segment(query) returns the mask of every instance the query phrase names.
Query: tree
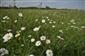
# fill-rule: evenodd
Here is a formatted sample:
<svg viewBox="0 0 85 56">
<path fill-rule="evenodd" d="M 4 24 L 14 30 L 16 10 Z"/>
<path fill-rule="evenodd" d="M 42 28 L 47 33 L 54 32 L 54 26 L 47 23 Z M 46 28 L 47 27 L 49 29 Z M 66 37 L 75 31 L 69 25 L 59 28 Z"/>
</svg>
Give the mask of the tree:
<svg viewBox="0 0 85 56">
<path fill-rule="evenodd" d="M 17 0 L 13 0 L 13 7 L 16 7 L 16 2 L 15 1 Z"/>
<path fill-rule="evenodd" d="M 42 2 L 40 2 L 39 7 L 40 9 L 42 6 Z"/>
<path fill-rule="evenodd" d="M 50 9 L 50 7 L 48 6 L 46 6 L 46 9 Z"/>
</svg>

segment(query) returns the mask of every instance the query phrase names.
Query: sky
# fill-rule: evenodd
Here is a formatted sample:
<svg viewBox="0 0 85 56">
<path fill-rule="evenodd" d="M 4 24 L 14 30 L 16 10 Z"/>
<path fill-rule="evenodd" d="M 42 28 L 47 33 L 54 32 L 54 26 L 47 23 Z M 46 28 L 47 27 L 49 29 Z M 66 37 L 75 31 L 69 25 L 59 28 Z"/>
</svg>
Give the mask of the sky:
<svg viewBox="0 0 85 56">
<path fill-rule="evenodd" d="M 16 6 L 19 7 L 29 7 L 33 6 L 34 8 L 34 6 L 39 7 L 40 3 L 41 1 L 42 3 L 42 7 L 48 6 L 52 8 L 60 8 L 58 9 L 62 8 L 75 9 L 84 9 L 85 11 L 85 0 L 16 0 Z M 0 6 L 13 6 L 13 0 L 0 0 Z"/>
</svg>

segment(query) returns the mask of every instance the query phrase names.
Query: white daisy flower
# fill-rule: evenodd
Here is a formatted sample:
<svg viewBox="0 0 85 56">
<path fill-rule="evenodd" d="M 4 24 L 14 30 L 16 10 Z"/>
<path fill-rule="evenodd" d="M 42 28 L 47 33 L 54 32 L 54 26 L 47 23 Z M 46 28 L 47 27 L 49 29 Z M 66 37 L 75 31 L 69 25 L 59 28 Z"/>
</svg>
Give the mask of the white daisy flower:
<svg viewBox="0 0 85 56">
<path fill-rule="evenodd" d="M 17 32 L 16 30 L 16 33 L 20 33 L 21 31 L 22 30 L 18 30 Z"/>
<path fill-rule="evenodd" d="M 76 24 L 74 21 L 73 24 Z"/>
<path fill-rule="evenodd" d="M 40 40 L 44 41 L 42 40 L 46 40 L 46 36 L 42 36 L 41 35 Z"/>
<path fill-rule="evenodd" d="M 28 35 L 28 37 L 32 37 L 32 35 Z"/>
<path fill-rule="evenodd" d="M 53 56 L 53 51 L 49 49 L 47 50 L 46 51 L 46 56 Z"/>
<path fill-rule="evenodd" d="M 31 42 L 34 42 L 36 40 L 33 38 L 32 37 Z"/>
<path fill-rule="evenodd" d="M 46 39 L 46 44 L 50 44 L 52 42 L 48 39 Z"/>
<path fill-rule="evenodd" d="M 20 33 L 18 33 L 14 36 L 17 37 L 21 36 L 20 35 Z"/>
<path fill-rule="evenodd" d="M 41 41 L 36 41 L 35 46 L 40 46 L 41 45 Z"/>
<path fill-rule="evenodd" d="M 50 19 L 46 19 L 49 21 L 50 21 Z"/>
<path fill-rule="evenodd" d="M 3 20 L 0 22 L 4 22 L 3 23 L 7 21 Z"/>
<path fill-rule="evenodd" d="M 21 47 L 25 46 L 23 45 L 25 44 L 21 44 Z"/>
<path fill-rule="evenodd" d="M 85 26 L 81 26 L 81 28 L 85 28 Z"/>
<path fill-rule="evenodd" d="M 3 36 L 4 41 L 2 42 L 7 42 L 9 40 L 13 37 L 13 34 L 12 33 L 8 33 Z"/>
<path fill-rule="evenodd" d="M 48 19 L 50 17 L 45 17 Z"/>
<path fill-rule="evenodd" d="M 8 28 L 7 32 L 11 32 L 13 30 L 9 29 Z"/>
<path fill-rule="evenodd" d="M 79 29 L 77 26 L 70 25 L 72 26 L 69 27 Z"/>
<path fill-rule="evenodd" d="M 8 16 L 6 19 L 10 19 Z"/>
<path fill-rule="evenodd" d="M 63 30 L 59 30 L 59 32 L 63 33 Z"/>
<path fill-rule="evenodd" d="M 59 38 L 61 38 L 61 36 L 56 36 Z"/>
<path fill-rule="evenodd" d="M 49 23 L 51 24 L 53 22 L 50 21 Z"/>
<path fill-rule="evenodd" d="M 32 30 L 35 31 L 39 31 L 40 27 L 41 26 L 37 27 L 36 27 Z"/>
<path fill-rule="evenodd" d="M 76 21 L 73 19 L 71 19 L 70 22 L 73 23 Z"/>
<path fill-rule="evenodd" d="M 34 20 L 37 22 L 38 20 L 39 19 Z"/>
<path fill-rule="evenodd" d="M 21 31 L 25 30 L 27 28 L 25 27 L 21 27 Z"/>
<path fill-rule="evenodd" d="M 74 19 L 73 19 L 69 21 L 72 22 L 70 23 L 76 24 Z"/>
<path fill-rule="evenodd" d="M 10 53 L 9 52 L 7 49 L 3 48 L 1 48 L 0 51 L 0 56 L 3 56 Z"/>
<path fill-rule="evenodd" d="M 17 14 L 21 17 L 23 17 L 23 14 L 21 13 Z"/>
<path fill-rule="evenodd" d="M 65 39 L 60 36 L 57 36 L 59 39 L 63 40 Z"/>
<path fill-rule="evenodd" d="M 63 25 L 65 23 L 63 22 L 59 22 Z"/>
<path fill-rule="evenodd" d="M 42 19 L 42 23 L 45 23 L 45 19 Z"/>
<path fill-rule="evenodd" d="M 6 19 L 7 17 L 8 16 L 4 16 L 3 19 Z"/>
<path fill-rule="evenodd" d="M 74 26 L 73 25 L 69 26 L 73 28 Z"/>
<path fill-rule="evenodd" d="M 54 24 L 57 22 L 53 21 Z"/>
<path fill-rule="evenodd" d="M 18 20 L 14 20 L 15 24 L 17 21 Z"/>
<path fill-rule="evenodd" d="M 51 26 L 54 28 L 55 28 L 55 25 Z"/>
<path fill-rule="evenodd" d="M 35 56 L 32 54 L 28 55 L 31 56 Z"/>
<path fill-rule="evenodd" d="M 8 16 L 4 16 L 3 19 L 5 19 L 10 18 Z"/>
</svg>

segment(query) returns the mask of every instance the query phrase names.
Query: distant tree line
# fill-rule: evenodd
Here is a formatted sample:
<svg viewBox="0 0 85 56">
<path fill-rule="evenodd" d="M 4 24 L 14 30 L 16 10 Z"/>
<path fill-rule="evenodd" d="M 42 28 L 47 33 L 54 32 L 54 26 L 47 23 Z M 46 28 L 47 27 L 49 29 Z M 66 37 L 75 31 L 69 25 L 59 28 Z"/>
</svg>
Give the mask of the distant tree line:
<svg viewBox="0 0 85 56">
<path fill-rule="evenodd" d="M 19 7 L 16 6 L 12 7 L 0 7 L 1 8 L 9 9 L 10 8 L 21 9 L 57 9 L 55 8 L 51 8 L 48 6 L 45 7 L 45 8 L 33 7 Z"/>
</svg>

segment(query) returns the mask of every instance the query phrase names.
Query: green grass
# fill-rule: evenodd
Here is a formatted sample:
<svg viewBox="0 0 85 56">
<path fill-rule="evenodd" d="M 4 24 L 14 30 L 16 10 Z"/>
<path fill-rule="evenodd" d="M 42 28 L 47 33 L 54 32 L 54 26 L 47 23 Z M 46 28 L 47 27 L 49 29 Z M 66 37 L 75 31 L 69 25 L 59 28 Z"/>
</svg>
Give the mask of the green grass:
<svg viewBox="0 0 85 56">
<path fill-rule="evenodd" d="M 85 26 L 85 11 L 73 10 L 50 10 L 34 9 L 0 9 L 0 48 L 6 48 L 9 52 L 9 54 L 5 56 L 29 56 L 30 54 L 34 54 L 36 56 L 46 56 L 45 53 L 46 50 L 48 49 L 52 49 L 54 54 L 54 56 L 84 56 L 85 54 L 85 28 L 82 29 L 81 26 Z M 26 27 L 26 30 L 21 32 L 21 33 L 20 37 L 17 38 L 13 37 L 12 39 L 5 43 L 3 43 L 3 37 L 7 32 L 8 29 L 12 29 L 12 32 L 15 36 L 16 32 L 16 31 L 20 30 L 21 26 L 22 28 L 23 26 Z M 47 45 L 44 42 L 40 47 L 36 47 L 35 44 L 30 42 L 31 37 L 30 39 L 28 36 L 28 35 L 32 35 L 32 38 L 35 38 L 37 40 L 41 39 L 39 37 L 43 35 L 44 35 L 49 39 L 51 40 L 51 44 Z M 33 28 L 40 26 L 41 24 L 41 27 L 39 31 L 34 33 Z M 4 16 L 8 16 L 11 18 L 8 20 L 5 21 L 7 22 L 2 22 Z M 54 24 L 53 22 L 51 25 L 46 17 L 50 17 L 49 18 L 49 19 L 55 21 L 56 23 Z M 46 20 L 46 24 L 41 23 L 42 17 L 45 17 L 44 19 Z M 19 12 L 23 13 L 23 17 L 21 19 L 18 15 Z M 71 20 L 74 19 L 76 24 L 73 24 L 69 21 Z M 58 35 L 62 37 L 63 38 L 65 39 L 63 40 L 62 40 L 56 37 L 58 36 Z M 14 23 L 14 19 L 15 21 L 17 18 L 18 22 L 16 23 Z M 75 26 L 78 28 L 73 28 L 69 26 Z M 52 28 L 52 24 L 53 25 L 57 26 L 54 28 Z M 63 33 L 60 33 L 59 30 L 63 30 Z M 36 19 L 40 20 L 37 22 L 35 22 Z M 61 24 L 62 21 L 65 24 Z M 23 44 L 24 44 L 24 46 L 20 46 Z M 68 24 L 69 23 L 71 24 Z M 69 30 L 66 30 L 67 29 Z"/>
</svg>

